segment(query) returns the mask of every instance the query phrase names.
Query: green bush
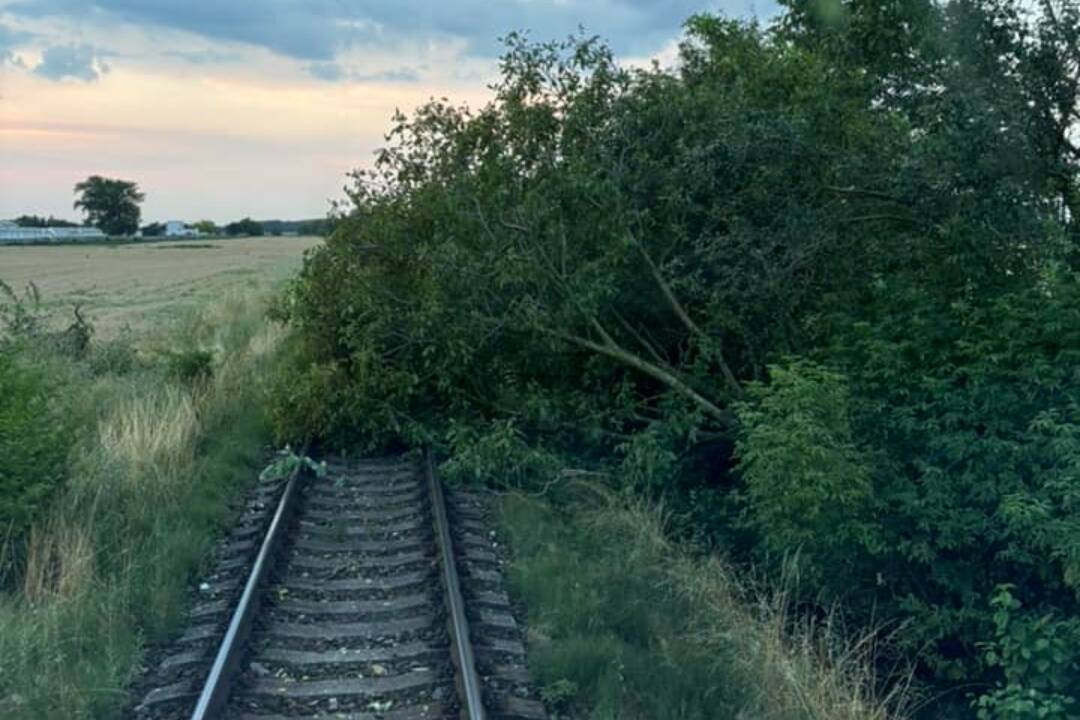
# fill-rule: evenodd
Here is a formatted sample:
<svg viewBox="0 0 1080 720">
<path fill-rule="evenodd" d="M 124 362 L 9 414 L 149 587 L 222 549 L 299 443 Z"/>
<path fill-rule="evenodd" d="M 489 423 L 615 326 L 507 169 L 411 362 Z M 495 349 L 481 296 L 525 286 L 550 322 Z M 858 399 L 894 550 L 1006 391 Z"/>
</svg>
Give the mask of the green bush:
<svg viewBox="0 0 1080 720">
<path fill-rule="evenodd" d="M 65 403 L 65 390 L 62 376 L 17 356 L 13 349 L 0 349 L 0 529 L 7 547 L 17 549 L 31 523 L 46 508 L 49 501 L 67 478 L 73 429 L 69 408 Z M 18 551 L 14 550 L 7 562 L 19 562 Z M 0 573 L 5 574 L 11 567 L 0 567 Z"/>
<path fill-rule="evenodd" d="M 977 702 L 979 720 L 993 720 L 997 718 L 1063 720 L 1076 717 L 1078 700 L 1071 693 L 1075 685 L 1075 653 L 1069 640 L 1077 635 L 1077 622 L 1062 623 L 1049 616 L 1033 617 L 1030 613 L 1017 614 L 1023 605 L 1014 595 L 1012 586 L 1004 585 L 998 588 L 990 602 L 994 609 L 995 641 L 984 644 L 987 649 L 985 659 L 988 664 L 1002 668 L 1005 677 L 996 690 L 980 697 Z"/>
<path fill-rule="evenodd" d="M 186 385 L 191 386 L 205 384 L 211 378 L 213 370 L 213 353 L 203 350 L 168 351 L 164 354 L 168 374 Z"/>
<path fill-rule="evenodd" d="M 864 618 L 876 614 L 908 622 L 899 642 L 921 657 L 937 676 L 956 682 L 997 677 L 1011 696 L 1050 691 L 1074 702 L 1080 678 L 1080 492 L 1076 480 L 1080 463 L 1080 376 L 1080 280 L 1068 274 L 1049 276 L 1039 287 L 988 300 L 939 305 L 920 287 L 881 287 L 865 300 L 861 322 L 842 312 L 829 320 L 831 344 L 816 354 L 841 372 L 829 371 L 803 361 L 773 367 L 769 385 L 756 387 L 740 414 L 745 429 L 738 445 L 746 484 L 746 513 L 767 550 L 799 552 L 818 588 L 824 587 Z M 1010 587 L 1007 610 L 1013 619 L 1004 647 L 1020 640 L 1021 627 L 1054 643 L 1052 666 L 1018 666 L 1019 657 L 1032 658 L 1030 648 L 985 653 L 978 649 L 1003 633 L 1002 586 Z M 983 712 L 1007 707 L 1002 690 L 981 704 Z"/>
<path fill-rule="evenodd" d="M 125 375 L 136 369 L 139 364 L 138 356 L 129 337 L 124 336 L 116 339 L 92 343 L 87 359 L 88 368 L 93 375 Z"/>
<path fill-rule="evenodd" d="M 785 366 L 773 366 L 768 384 L 758 383 L 749 386 L 751 400 L 738 408 L 743 431 L 737 447 L 745 488 L 745 506 L 751 523 L 762 539 L 763 549 L 781 556 L 798 551 L 800 568 L 810 572 L 813 584 L 832 583 L 843 589 L 866 568 L 853 568 L 866 552 L 865 543 L 874 544 L 873 531 L 867 527 L 873 496 L 870 462 L 855 445 L 851 423 L 852 401 L 845 377 L 804 360 L 796 360 Z"/>
<path fill-rule="evenodd" d="M 355 173 L 350 213 L 312 254 L 278 309 L 296 331 L 295 366 L 283 376 L 273 415 L 282 438 L 372 447 L 432 441 L 453 452 L 453 475 L 543 490 L 580 474 L 604 479 L 620 491 L 662 498 L 683 520 L 676 532 L 730 545 L 743 559 L 773 566 L 797 556 L 806 604 L 842 602 L 856 621 L 902 625 L 901 646 L 938 698 L 927 713 L 962 714 L 1003 707 L 994 688 L 1044 691 L 986 656 L 981 644 L 997 642 L 995 587 L 1015 586 L 1018 623 L 1072 633 L 1078 613 L 1078 362 L 1080 168 L 1047 97 L 1080 97 L 1080 79 L 1069 70 L 1080 47 L 1080 10 L 1062 10 L 1065 21 L 1024 13 L 1009 0 L 978 3 L 838 3 L 828 18 L 817 4 L 792 3 L 771 28 L 702 16 L 689 20 L 677 69 L 627 70 L 595 39 L 535 44 L 511 35 L 492 102 L 477 111 L 434 101 L 396 123 L 372 170 Z M 1068 649 L 1059 670 L 1072 683 L 1078 658 Z"/>
<path fill-rule="evenodd" d="M 872 596 L 915 620 L 907 636 L 912 644 L 925 641 L 937 650 L 927 656 L 939 675 L 959 681 L 998 674 L 977 652 L 977 643 L 994 637 L 994 588 L 1011 583 L 1028 619 L 1046 616 L 1065 623 L 1059 628 L 1071 642 L 1065 664 L 1073 693 L 1080 685 L 1080 516 L 1080 489 L 1076 482 L 1080 461 L 1080 377 L 1075 372 L 1080 355 L 1080 281 L 1069 273 L 1052 273 L 1036 286 L 997 296 L 947 304 L 934 302 L 922 288 L 896 286 L 868 301 L 868 317 L 880 312 L 876 322 L 861 324 L 838 318 L 832 346 L 825 352 L 850 376 L 860 401 L 856 406 L 857 437 L 876 455 L 874 512 L 880 550 L 872 555 L 882 579 Z"/>
</svg>

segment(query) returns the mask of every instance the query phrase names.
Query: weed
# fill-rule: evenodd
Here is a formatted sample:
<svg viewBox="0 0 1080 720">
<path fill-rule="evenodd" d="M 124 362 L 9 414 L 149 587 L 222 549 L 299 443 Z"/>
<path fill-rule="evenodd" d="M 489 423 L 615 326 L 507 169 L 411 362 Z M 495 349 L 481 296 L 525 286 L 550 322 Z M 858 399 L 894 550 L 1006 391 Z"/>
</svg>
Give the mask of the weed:
<svg viewBox="0 0 1080 720">
<path fill-rule="evenodd" d="M 262 481 L 283 479 L 291 475 L 297 467 L 304 467 L 315 473 L 317 477 L 324 477 L 326 473 L 326 461 L 317 462 L 306 455 L 297 455 L 289 445 L 282 450 L 278 452 L 278 458 L 263 469 L 259 476 Z"/>
</svg>

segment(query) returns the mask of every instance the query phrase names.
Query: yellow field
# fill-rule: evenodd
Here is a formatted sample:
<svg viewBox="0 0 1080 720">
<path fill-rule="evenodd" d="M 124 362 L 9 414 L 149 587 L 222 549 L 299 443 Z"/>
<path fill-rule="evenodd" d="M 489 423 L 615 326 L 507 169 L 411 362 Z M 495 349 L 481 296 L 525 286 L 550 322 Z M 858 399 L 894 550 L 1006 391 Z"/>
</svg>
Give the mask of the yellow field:
<svg viewBox="0 0 1080 720">
<path fill-rule="evenodd" d="M 149 329 L 182 311 L 237 288 L 252 289 L 269 288 L 298 270 L 304 250 L 322 242 L 318 237 L 266 237 L 258 238 L 195 240 L 112 246 L 102 245 L 72 246 L 0 246 L 0 278 L 19 293 L 31 281 L 38 287 L 43 304 L 54 309 L 82 305 L 82 314 L 91 322 L 100 336 L 110 337 L 126 326 L 138 331 Z"/>
</svg>

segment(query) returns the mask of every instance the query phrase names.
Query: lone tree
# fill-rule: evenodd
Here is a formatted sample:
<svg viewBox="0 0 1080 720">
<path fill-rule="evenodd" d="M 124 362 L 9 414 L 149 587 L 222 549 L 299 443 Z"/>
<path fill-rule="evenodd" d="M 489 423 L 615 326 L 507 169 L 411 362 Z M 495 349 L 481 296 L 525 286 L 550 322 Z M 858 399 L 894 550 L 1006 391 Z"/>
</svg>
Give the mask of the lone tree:
<svg viewBox="0 0 1080 720">
<path fill-rule="evenodd" d="M 145 196 L 138 188 L 136 183 L 94 175 L 75 185 L 74 191 L 79 196 L 73 205 L 77 209 L 81 209 L 85 214 L 87 224 L 97 227 L 108 235 L 132 235 L 138 230 L 141 213 L 138 204 L 145 200 Z"/>
</svg>

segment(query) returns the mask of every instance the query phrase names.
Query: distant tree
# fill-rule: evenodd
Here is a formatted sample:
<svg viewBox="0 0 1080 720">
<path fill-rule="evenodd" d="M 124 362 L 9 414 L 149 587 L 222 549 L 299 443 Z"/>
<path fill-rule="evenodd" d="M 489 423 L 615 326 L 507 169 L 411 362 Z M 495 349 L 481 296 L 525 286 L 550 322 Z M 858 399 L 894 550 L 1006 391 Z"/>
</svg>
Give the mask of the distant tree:
<svg viewBox="0 0 1080 720">
<path fill-rule="evenodd" d="M 285 223 L 280 220 L 265 220 L 260 222 L 263 230 L 263 234 L 267 235 L 278 236 L 282 234 L 283 227 Z"/>
<path fill-rule="evenodd" d="M 220 229 L 212 220 L 200 220 L 192 225 L 193 228 L 197 230 L 200 234 L 207 235 L 215 235 L 220 233 Z"/>
<path fill-rule="evenodd" d="M 14 220 L 15 224 L 21 227 L 41 228 L 56 227 L 79 227 L 77 223 L 72 222 L 55 217 L 51 215 L 47 218 L 34 215 L 21 215 Z"/>
<path fill-rule="evenodd" d="M 163 236 L 166 230 L 166 226 L 163 223 L 155 222 L 142 227 L 142 235 L 145 237 L 152 237 Z"/>
<path fill-rule="evenodd" d="M 330 235 L 339 222 L 338 218 L 330 217 L 303 221 L 298 225 L 297 232 L 300 235 L 304 235 L 321 236 L 325 237 Z"/>
<path fill-rule="evenodd" d="M 87 223 L 99 228 L 108 235 L 127 235 L 134 234 L 138 228 L 141 215 L 139 205 L 146 197 L 138 188 L 136 183 L 94 175 L 75 185 L 74 192 L 79 196 L 74 205 L 75 209 L 80 209 L 85 213 Z"/>
<path fill-rule="evenodd" d="M 263 236 L 264 230 L 262 224 L 249 217 L 236 221 L 225 226 L 225 232 L 230 236 Z"/>
</svg>

